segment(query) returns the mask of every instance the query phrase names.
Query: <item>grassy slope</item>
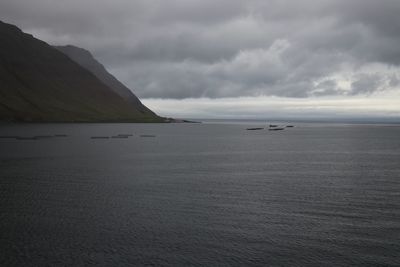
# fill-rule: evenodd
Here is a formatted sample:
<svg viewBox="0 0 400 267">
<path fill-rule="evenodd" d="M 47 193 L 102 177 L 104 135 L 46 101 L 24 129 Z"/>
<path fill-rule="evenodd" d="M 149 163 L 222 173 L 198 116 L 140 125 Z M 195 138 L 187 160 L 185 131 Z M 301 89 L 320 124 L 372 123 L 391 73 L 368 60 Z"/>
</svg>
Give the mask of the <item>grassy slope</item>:
<svg viewBox="0 0 400 267">
<path fill-rule="evenodd" d="M 149 113 L 154 115 L 154 113 L 141 103 L 141 101 L 134 95 L 132 91 L 119 81 L 111 74 L 109 73 L 101 63 L 96 60 L 90 52 L 84 49 L 74 46 L 68 45 L 66 46 L 55 46 L 55 48 L 62 52 L 83 67 L 88 70 L 92 73 L 101 81 L 111 89 L 123 98 L 137 109 L 143 113 Z"/>
<path fill-rule="evenodd" d="M 128 103 L 99 80 L 91 73 L 73 61 L 65 55 L 44 42 L 22 32 L 15 26 L 0 22 L 0 120 L 13 121 L 51 121 L 55 122 L 60 121 L 94 122 L 98 121 L 123 122 L 155 122 L 163 120 L 154 114 L 144 114 Z"/>
</svg>

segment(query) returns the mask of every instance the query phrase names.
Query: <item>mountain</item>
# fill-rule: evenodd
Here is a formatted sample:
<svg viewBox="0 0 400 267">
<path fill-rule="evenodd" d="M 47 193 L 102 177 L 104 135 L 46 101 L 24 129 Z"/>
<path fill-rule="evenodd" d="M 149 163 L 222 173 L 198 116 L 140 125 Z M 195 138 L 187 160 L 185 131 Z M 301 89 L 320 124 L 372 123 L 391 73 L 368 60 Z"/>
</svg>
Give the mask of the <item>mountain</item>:
<svg viewBox="0 0 400 267">
<path fill-rule="evenodd" d="M 0 121 L 54 122 L 160 122 L 165 120 L 150 111 L 142 105 L 136 105 L 122 97 L 93 74 L 61 52 L 44 42 L 35 38 L 31 35 L 23 32 L 15 26 L 0 21 Z"/>
<path fill-rule="evenodd" d="M 91 72 L 101 81 L 119 95 L 134 106 L 139 110 L 146 113 L 154 113 L 143 105 L 140 101 L 132 92 L 132 91 L 123 84 L 107 71 L 103 65 L 95 59 L 91 53 L 85 49 L 70 45 L 64 46 L 53 46 L 57 49 L 69 57 L 74 61 L 83 67 Z"/>
</svg>

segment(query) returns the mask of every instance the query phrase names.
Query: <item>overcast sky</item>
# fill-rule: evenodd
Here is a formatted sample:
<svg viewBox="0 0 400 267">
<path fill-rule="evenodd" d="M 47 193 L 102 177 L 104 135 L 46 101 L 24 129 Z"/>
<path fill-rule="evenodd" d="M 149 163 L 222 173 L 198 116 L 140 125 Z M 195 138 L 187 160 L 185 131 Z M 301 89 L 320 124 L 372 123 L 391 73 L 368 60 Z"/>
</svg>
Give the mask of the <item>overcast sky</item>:
<svg viewBox="0 0 400 267">
<path fill-rule="evenodd" d="M 152 108 L 163 115 L 200 117 L 207 114 L 211 117 L 228 117 L 235 116 L 266 117 L 270 114 L 280 117 L 302 114 L 306 116 L 379 116 L 400 117 L 400 0 L 169 0 L 0 0 L 0 19 L 18 26 L 50 44 L 72 44 L 88 49 L 112 73 L 129 87 Z"/>
</svg>

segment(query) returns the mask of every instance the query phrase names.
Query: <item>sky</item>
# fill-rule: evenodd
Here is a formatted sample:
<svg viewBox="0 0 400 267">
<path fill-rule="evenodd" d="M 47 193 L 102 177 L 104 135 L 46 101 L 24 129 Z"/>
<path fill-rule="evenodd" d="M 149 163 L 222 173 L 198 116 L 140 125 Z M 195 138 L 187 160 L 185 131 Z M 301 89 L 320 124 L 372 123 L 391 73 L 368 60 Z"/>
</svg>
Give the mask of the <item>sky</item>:
<svg viewBox="0 0 400 267">
<path fill-rule="evenodd" d="M 38 38 L 55 45 L 72 44 L 89 50 L 113 74 L 130 88 L 148 106 L 163 116 L 199 118 L 336 118 L 400 118 L 400 1 L 394 0 L 197 0 L 34 0 L 0 0 L 0 20 L 14 24 Z"/>
</svg>

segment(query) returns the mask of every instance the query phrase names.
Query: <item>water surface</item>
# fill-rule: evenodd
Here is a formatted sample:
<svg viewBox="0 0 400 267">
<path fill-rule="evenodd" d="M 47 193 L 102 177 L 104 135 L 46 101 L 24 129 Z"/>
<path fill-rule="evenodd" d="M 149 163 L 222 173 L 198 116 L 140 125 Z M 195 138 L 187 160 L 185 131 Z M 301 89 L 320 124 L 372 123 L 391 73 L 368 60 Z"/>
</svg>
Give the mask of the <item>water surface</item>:
<svg viewBox="0 0 400 267">
<path fill-rule="evenodd" d="M 47 124 L 1 125 L 0 136 L 55 136 L 27 140 L 0 137 L 0 262 L 5 266 L 75 266 L 92 265 L 109 266 L 145 265 L 167 266 L 400 266 L 400 145 L 400 127 L 372 125 L 337 125 L 307 124 L 277 132 L 263 131 L 246 131 L 246 124 Z M 110 138 L 120 134 L 133 134 L 125 138 Z M 91 139 L 96 136 L 111 137 L 107 139 Z"/>
</svg>

